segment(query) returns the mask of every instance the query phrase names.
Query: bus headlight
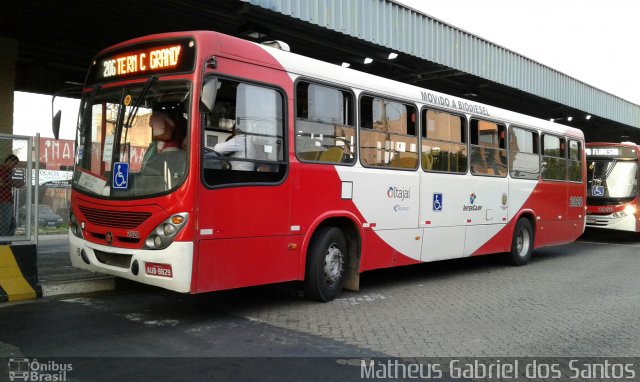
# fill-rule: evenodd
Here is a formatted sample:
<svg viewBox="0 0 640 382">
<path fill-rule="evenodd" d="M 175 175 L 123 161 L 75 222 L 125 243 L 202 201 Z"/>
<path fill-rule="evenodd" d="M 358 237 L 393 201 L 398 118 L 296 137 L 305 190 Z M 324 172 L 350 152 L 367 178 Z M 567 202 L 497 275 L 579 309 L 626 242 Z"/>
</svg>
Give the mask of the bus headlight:
<svg viewBox="0 0 640 382">
<path fill-rule="evenodd" d="M 168 247 L 173 241 L 178 232 L 187 224 L 188 213 L 178 213 L 180 214 L 175 214 L 158 225 L 149 235 L 146 239 L 144 247 L 146 249 L 163 249 Z"/>
<path fill-rule="evenodd" d="M 169 236 L 173 235 L 176 231 L 176 229 L 174 225 L 170 224 L 164 224 L 163 228 L 163 232 L 165 236 Z"/>
<path fill-rule="evenodd" d="M 74 214 L 70 212 L 70 219 L 69 228 L 72 234 L 77 237 L 83 239 L 82 229 L 78 223 L 76 218 Z"/>
<path fill-rule="evenodd" d="M 633 215 L 636 211 L 636 207 L 632 205 L 628 204 L 630 205 L 625 206 L 624 211 L 626 214 L 627 215 Z"/>
</svg>

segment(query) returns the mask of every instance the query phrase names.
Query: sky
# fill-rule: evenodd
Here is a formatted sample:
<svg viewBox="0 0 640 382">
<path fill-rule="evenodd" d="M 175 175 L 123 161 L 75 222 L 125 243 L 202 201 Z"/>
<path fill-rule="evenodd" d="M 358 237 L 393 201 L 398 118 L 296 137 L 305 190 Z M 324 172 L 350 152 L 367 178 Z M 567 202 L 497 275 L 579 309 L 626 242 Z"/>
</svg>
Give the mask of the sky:
<svg viewBox="0 0 640 382">
<path fill-rule="evenodd" d="M 460 0 L 450 1 L 418 0 L 396 0 L 451 25 L 511 50 L 595 87 L 636 104 L 640 106 L 640 77 L 637 73 L 639 67 L 640 51 L 638 44 L 640 37 L 640 0 L 524 0 Z M 51 98 L 47 96 L 16 92 L 14 106 L 14 134 L 34 136 L 37 131 L 44 137 L 52 137 L 51 126 Z M 56 98 L 56 110 L 63 105 L 60 138 L 74 140 L 78 101 Z"/>
<path fill-rule="evenodd" d="M 46 95 L 22 92 L 14 92 L 14 109 L 13 132 L 16 135 L 33 136 L 38 132 L 43 137 L 52 138 L 52 97 Z M 60 139 L 75 139 L 75 129 L 79 107 L 79 100 L 61 97 L 55 97 L 54 112 L 61 110 L 61 118 Z"/>
</svg>

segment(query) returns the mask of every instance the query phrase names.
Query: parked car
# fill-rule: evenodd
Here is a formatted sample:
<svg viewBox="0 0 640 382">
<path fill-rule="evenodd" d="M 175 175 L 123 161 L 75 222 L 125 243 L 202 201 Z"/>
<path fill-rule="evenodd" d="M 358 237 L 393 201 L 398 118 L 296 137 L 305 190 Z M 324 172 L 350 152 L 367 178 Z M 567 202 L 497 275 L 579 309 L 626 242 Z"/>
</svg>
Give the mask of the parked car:
<svg viewBox="0 0 640 382">
<path fill-rule="evenodd" d="M 59 227 L 63 225 L 63 220 L 61 216 L 53 211 L 51 207 L 47 205 L 39 204 L 39 213 L 38 222 L 39 227 Z M 24 223 L 26 220 L 26 207 L 24 206 L 19 209 L 19 222 Z M 35 211 L 35 204 L 32 208 L 32 213 L 36 212 Z"/>
</svg>

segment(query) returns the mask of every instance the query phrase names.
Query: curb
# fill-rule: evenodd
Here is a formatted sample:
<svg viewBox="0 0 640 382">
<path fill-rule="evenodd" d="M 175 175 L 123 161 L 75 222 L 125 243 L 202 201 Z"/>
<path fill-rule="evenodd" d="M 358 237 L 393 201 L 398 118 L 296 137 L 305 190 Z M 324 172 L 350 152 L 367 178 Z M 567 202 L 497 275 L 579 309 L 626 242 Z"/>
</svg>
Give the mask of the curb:
<svg viewBox="0 0 640 382">
<path fill-rule="evenodd" d="M 37 258 L 37 246 L 34 244 L 26 245 L 0 245 L 0 302 L 28 300 L 42 297 L 42 290 L 39 285 L 38 281 Z"/>
<path fill-rule="evenodd" d="M 116 286 L 115 278 L 111 276 L 99 276 L 90 278 L 76 280 L 52 281 L 41 283 L 42 293 L 42 297 L 77 294 L 91 293 L 96 292 L 114 290 Z"/>
</svg>

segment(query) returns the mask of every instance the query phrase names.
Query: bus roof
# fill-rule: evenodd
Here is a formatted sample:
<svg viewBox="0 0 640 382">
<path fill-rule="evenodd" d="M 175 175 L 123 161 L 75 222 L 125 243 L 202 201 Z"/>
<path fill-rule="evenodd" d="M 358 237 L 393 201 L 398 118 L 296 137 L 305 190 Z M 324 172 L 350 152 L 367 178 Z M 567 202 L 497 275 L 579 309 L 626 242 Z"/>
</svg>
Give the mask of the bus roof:
<svg viewBox="0 0 640 382">
<path fill-rule="evenodd" d="M 579 129 L 470 100 L 453 96 L 400 82 L 322 61 L 213 31 L 191 31 L 158 34 L 146 36 L 126 41 L 101 51 L 98 56 L 108 51 L 129 45 L 157 39 L 170 39 L 190 36 L 195 39 L 199 47 L 198 57 L 209 56 L 213 54 L 250 62 L 272 66 L 277 63 L 256 62 L 253 49 L 261 49 L 267 51 L 284 70 L 298 77 L 304 77 L 355 89 L 357 91 L 382 95 L 406 101 L 481 118 L 500 121 L 516 125 L 538 129 L 551 133 L 566 135 L 582 139 L 585 135 Z"/>
</svg>

